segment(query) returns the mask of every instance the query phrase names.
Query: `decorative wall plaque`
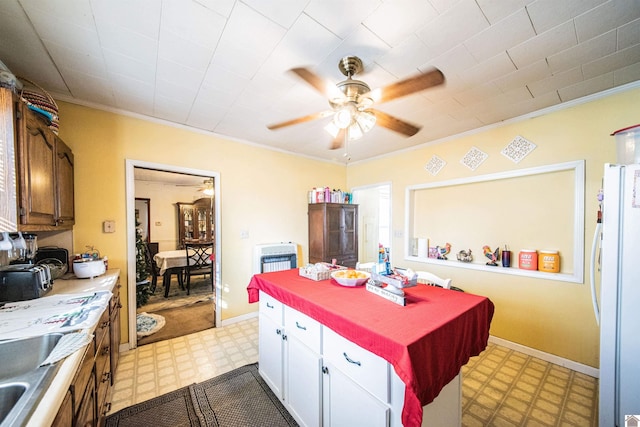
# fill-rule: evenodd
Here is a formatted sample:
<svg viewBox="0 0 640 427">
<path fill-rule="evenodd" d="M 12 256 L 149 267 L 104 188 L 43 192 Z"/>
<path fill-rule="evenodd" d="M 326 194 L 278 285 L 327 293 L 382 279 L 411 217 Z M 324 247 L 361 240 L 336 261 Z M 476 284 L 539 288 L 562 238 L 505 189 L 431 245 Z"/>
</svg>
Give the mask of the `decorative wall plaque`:
<svg viewBox="0 0 640 427">
<path fill-rule="evenodd" d="M 468 167 L 469 169 L 474 170 L 482 163 L 485 161 L 488 156 L 489 155 L 476 147 L 472 147 L 464 156 L 460 161 L 464 165 Z"/>
<path fill-rule="evenodd" d="M 524 158 L 532 151 L 536 148 L 536 144 L 518 135 L 501 151 L 501 154 L 513 161 L 513 162 L 518 163 Z"/>
<path fill-rule="evenodd" d="M 432 157 L 427 163 L 424 167 L 430 174 L 434 176 L 437 175 L 446 164 L 446 161 L 445 161 L 437 155 L 433 155 Z"/>
</svg>

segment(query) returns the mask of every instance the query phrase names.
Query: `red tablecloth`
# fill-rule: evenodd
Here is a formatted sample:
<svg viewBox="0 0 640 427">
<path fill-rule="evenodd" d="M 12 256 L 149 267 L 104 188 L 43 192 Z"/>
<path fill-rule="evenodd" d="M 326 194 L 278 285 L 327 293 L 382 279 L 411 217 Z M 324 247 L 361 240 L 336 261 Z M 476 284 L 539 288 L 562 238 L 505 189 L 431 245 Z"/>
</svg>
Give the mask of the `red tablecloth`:
<svg viewBox="0 0 640 427">
<path fill-rule="evenodd" d="M 477 355 L 486 348 L 494 307 L 493 303 L 485 297 L 423 285 L 405 289 L 407 306 L 400 306 L 369 292 L 363 287 L 352 288 L 340 286 L 333 280 L 315 281 L 299 276 L 296 269 L 254 275 L 247 288 L 250 303 L 259 301 L 259 289 L 287 305 L 313 318 L 347 339 L 376 354 L 391 363 L 399 377 L 406 385 L 402 422 L 404 426 L 419 426 L 422 421 L 422 406 L 432 402 L 443 387 L 453 379 L 470 357 Z"/>
</svg>

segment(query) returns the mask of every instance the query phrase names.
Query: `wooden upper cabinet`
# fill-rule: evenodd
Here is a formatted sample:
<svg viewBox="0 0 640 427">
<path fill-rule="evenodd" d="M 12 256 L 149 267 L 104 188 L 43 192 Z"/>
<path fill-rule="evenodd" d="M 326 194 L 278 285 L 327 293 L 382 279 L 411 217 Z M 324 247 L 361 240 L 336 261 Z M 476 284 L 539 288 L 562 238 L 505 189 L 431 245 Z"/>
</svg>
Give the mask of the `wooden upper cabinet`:
<svg viewBox="0 0 640 427">
<path fill-rule="evenodd" d="M 24 231 L 41 231 L 61 229 L 70 229 L 74 223 L 74 166 L 73 155 L 68 146 L 49 129 L 45 120 L 29 110 L 24 103 L 16 102 L 16 133 L 18 180 L 18 202 L 19 230 Z"/>
<path fill-rule="evenodd" d="M 24 106 L 20 105 L 17 128 L 18 132 L 19 193 L 19 208 L 20 224 L 43 225 L 55 225 L 56 210 L 55 189 L 55 135 L 49 130 L 44 122 L 28 112 Z"/>
<path fill-rule="evenodd" d="M 75 216 L 74 203 L 74 158 L 71 150 L 60 138 L 56 137 L 56 175 L 57 179 L 56 186 L 56 197 L 57 225 L 68 226 L 73 225 Z"/>
</svg>

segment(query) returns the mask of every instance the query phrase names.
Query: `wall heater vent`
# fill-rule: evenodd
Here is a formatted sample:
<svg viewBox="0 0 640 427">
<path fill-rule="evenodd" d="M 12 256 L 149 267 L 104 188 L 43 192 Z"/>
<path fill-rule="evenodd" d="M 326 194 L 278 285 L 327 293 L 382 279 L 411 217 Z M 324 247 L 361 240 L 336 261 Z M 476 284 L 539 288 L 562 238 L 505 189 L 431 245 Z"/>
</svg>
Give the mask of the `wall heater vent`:
<svg viewBox="0 0 640 427">
<path fill-rule="evenodd" d="M 292 269 L 297 267 L 297 244 L 288 242 L 290 243 L 277 243 L 256 245 L 254 252 L 254 274 Z"/>
</svg>

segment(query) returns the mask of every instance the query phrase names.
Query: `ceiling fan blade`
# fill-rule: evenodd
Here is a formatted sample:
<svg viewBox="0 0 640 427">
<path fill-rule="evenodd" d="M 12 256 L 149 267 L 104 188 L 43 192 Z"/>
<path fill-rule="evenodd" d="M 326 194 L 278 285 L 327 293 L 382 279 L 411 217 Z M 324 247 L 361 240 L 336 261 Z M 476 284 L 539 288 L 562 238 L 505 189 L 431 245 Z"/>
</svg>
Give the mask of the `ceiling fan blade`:
<svg viewBox="0 0 640 427">
<path fill-rule="evenodd" d="M 331 150 L 338 149 L 342 147 L 343 146 L 346 134 L 346 129 L 340 129 L 336 136 L 333 140 L 330 147 Z"/>
<path fill-rule="evenodd" d="M 319 92 L 330 99 L 343 97 L 343 93 L 338 89 L 334 83 L 322 78 L 306 68 L 300 67 L 289 70 L 313 87 Z"/>
<path fill-rule="evenodd" d="M 382 126 L 398 133 L 402 134 L 406 136 L 412 136 L 416 134 L 421 128 L 399 119 L 381 111 L 377 110 L 370 109 L 365 111 L 371 111 L 375 115 L 376 119 L 376 125 Z"/>
<path fill-rule="evenodd" d="M 315 113 L 305 116 L 282 122 L 266 126 L 268 129 L 273 130 L 279 129 L 283 127 L 294 125 L 296 124 L 314 120 L 330 116 L 335 113 L 331 110 L 327 110 L 321 112 Z"/>
<path fill-rule="evenodd" d="M 380 103 L 389 101 L 424 90 L 428 88 L 443 84 L 445 80 L 443 73 L 439 69 L 434 69 L 429 72 L 412 77 L 389 85 L 383 88 L 373 90 L 361 96 L 372 98 L 375 102 Z"/>
</svg>

